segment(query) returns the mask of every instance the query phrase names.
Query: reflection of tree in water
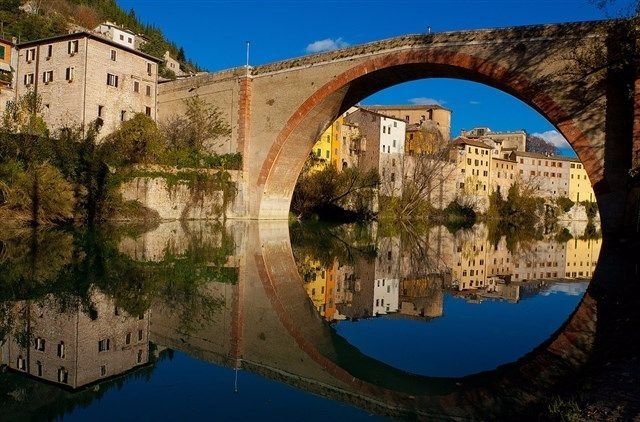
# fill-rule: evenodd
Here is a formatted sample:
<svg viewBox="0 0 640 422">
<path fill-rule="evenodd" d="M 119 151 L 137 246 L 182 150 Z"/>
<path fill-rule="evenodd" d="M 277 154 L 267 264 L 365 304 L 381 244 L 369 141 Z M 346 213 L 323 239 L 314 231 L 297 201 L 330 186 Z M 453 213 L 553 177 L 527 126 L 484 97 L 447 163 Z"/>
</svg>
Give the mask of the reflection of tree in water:
<svg viewBox="0 0 640 422">
<path fill-rule="evenodd" d="M 311 269 L 305 267 L 305 258 L 318 261 L 321 266 L 326 267 L 331 266 L 336 258 L 343 265 L 351 265 L 359 258 L 364 258 L 371 261 L 376 257 L 375 234 L 375 225 L 348 224 L 333 226 L 309 223 L 299 223 L 290 226 L 290 234 L 293 251 L 300 272 L 303 276 Z"/>
<path fill-rule="evenodd" d="M 210 317 L 224 304 L 223 299 L 211 295 L 205 287 L 210 282 L 237 283 L 237 270 L 224 267 L 234 248 L 232 237 L 219 226 L 210 228 L 219 236 L 204 237 L 200 234 L 189 233 L 188 246 L 181 254 L 166 252 L 162 260 L 155 262 L 139 262 L 118 250 L 118 240 L 124 236 L 132 236 L 124 230 L 113 228 L 84 232 L 36 231 L 22 230 L 3 233 L 3 241 L 6 246 L 5 258 L 0 262 L 0 303 L 4 304 L 21 300 L 42 301 L 51 293 L 60 311 L 80 308 L 90 317 L 95 318 L 96 309 L 91 300 L 91 290 L 96 288 L 112 298 L 116 306 L 131 315 L 141 315 L 151 307 L 152 303 L 159 303 L 172 309 L 180 317 L 184 327 L 192 327 Z"/>
</svg>

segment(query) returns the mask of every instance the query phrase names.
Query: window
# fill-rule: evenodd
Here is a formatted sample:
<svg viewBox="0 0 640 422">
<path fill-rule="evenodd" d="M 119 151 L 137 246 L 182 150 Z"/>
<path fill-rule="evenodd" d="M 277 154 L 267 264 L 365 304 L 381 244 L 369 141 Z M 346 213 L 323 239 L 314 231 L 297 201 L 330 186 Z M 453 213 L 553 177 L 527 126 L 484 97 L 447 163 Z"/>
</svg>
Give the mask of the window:
<svg viewBox="0 0 640 422">
<path fill-rule="evenodd" d="M 21 355 L 19 356 L 18 356 L 16 364 L 18 370 L 26 371 L 26 361 Z"/>
<path fill-rule="evenodd" d="M 34 82 L 34 75 L 33 73 L 29 73 L 24 75 L 24 85 L 27 86 L 32 85 Z"/>
<path fill-rule="evenodd" d="M 65 73 L 65 80 L 69 81 L 67 82 L 72 82 L 74 78 L 74 68 L 72 67 L 67 67 Z"/>
<path fill-rule="evenodd" d="M 63 383 L 68 383 L 68 372 L 64 367 L 60 367 L 58 371 L 58 382 Z"/>
<path fill-rule="evenodd" d="M 143 332 L 142 330 L 138 330 L 138 341 L 142 341 L 143 339 Z"/>
<path fill-rule="evenodd" d="M 110 349 L 110 340 L 108 339 L 98 340 L 98 351 L 101 352 L 106 351 Z"/>
<path fill-rule="evenodd" d="M 111 86 L 118 87 L 118 77 L 117 75 L 109 74 L 108 72 L 107 77 L 107 85 Z"/>
<path fill-rule="evenodd" d="M 128 37 L 128 42 L 130 45 L 133 41 L 131 37 Z"/>
<path fill-rule="evenodd" d="M 65 356 L 65 346 L 64 342 L 61 341 L 58 345 L 57 348 L 57 356 L 60 358 L 64 358 Z"/>
<path fill-rule="evenodd" d="M 330 159 L 329 158 L 330 151 L 329 150 L 325 151 L 325 153 L 326 159 Z"/>
<path fill-rule="evenodd" d="M 106 367 L 106 365 L 101 365 L 100 368 L 100 376 L 105 376 L 107 372 Z"/>
<path fill-rule="evenodd" d="M 124 122 L 126 119 L 126 112 L 125 110 L 121 110 L 120 115 L 120 121 Z"/>
<path fill-rule="evenodd" d="M 138 81 L 134 81 L 134 92 L 138 93 L 139 91 L 139 83 Z"/>
<path fill-rule="evenodd" d="M 151 96 L 151 86 L 147 85 L 146 88 L 146 96 Z"/>
<path fill-rule="evenodd" d="M 121 41 L 124 40 L 124 36 L 125 35 L 121 34 L 120 33 L 119 38 Z"/>
<path fill-rule="evenodd" d="M 98 117 L 103 117 L 104 106 L 102 105 L 98 105 L 98 111 L 97 113 Z"/>
<path fill-rule="evenodd" d="M 35 59 L 35 52 L 36 52 L 35 48 L 30 49 L 26 50 L 26 61 L 29 62 L 30 62 Z"/>
<path fill-rule="evenodd" d="M 152 75 L 152 65 L 151 63 L 147 63 L 147 71 L 148 75 Z"/>
<path fill-rule="evenodd" d="M 0 46 L 0 59 L 4 60 L 5 58 L 5 47 L 1 45 Z"/>
<path fill-rule="evenodd" d="M 117 57 L 117 53 L 116 50 L 111 50 L 110 53 L 110 58 L 112 61 L 116 61 Z"/>
<path fill-rule="evenodd" d="M 41 377 L 43 374 L 43 366 L 41 361 L 37 361 L 36 363 L 37 367 L 37 375 Z"/>
<path fill-rule="evenodd" d="M 151 107 L 147 107 L 149 106 L 145 107 L 145 113 L 147 116 L 151 116 Z"/>
<path fill-rule="evenodd" d="M 143 352 L 142 350 L 138 350 L 137 357 L 137 363 L 141 363 L 142 362 Z"/>
<path fill-rule="evenodd" d="M 68 54 L 73 55 L 77 53 L 79 48 L 79 44 L 78 40 L 68 41 Z"/>
<path fill-rule="evenodd" d="M 35 349 L 39 351 L 45 351 L 45 341 L 43 338 L 39 337 L 38 336 L 35 340 Z"/>
<path fill-rule="evenodd" d="M 52 45 L 48 45 L 47 47 L 46 60 L 49 60 L 52 56 L 52 51 L 53 47 Z"/>
<path fill-rule="evenodd" d="M 393 123 L 393 127 L 397 127 L 397 122 L 394 121 Z"/>
<path fill-rule="evenodd" d="M 393 146 L 395 149 L 396 145 L 396 141 L 394 138 L 393 142 Z"/>
<path fill-rule="evenodd" d="M 44 72 L 43 73 L 43 81 L 46 85 L 47 84 L 53 81 L 53 71 L 46 71 Z"/>
<path fill-rule="evenodd" d="M 127 333 L 125 339 L 125 344 L 128 345 L 131 343 L 131 333 Z"/>
</svg>

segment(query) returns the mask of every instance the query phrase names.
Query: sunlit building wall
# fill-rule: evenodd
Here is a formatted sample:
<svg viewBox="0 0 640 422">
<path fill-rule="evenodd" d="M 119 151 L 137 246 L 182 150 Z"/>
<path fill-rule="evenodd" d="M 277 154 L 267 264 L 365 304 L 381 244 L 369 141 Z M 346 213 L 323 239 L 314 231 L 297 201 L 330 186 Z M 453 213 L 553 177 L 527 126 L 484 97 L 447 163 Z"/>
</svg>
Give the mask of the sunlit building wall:
<svg viewBox="0 0 640 422">
<path fill-rule="evenodd" d="M 595 197 L 594 192 L 583 164 L 577 160 L 572 160 L 569 164 L 569 199 L 577 203 L 584 201 L 595 202 Z"/>
<path fill-rule="evenodd" d="M 357 126 L 361 136 L 361 148 L 358 159 L 358 167 L 364 171 L 375 169 L 381 178 L 380 194 L 386 196 L 402 196 L 404 149 L 406 121 L 361 108 L 353 112 L 345 116 L 345 120 L 349 125 Z"/>
<path fill-rule="evenodd" d="M 407 125 L 423 125 L 432 124 L 441 134 L 442 138 L 446 141 L 450 140 L 451 136 L 451 110 L 436 104 L 426 104 L 424 105 L 384 105 L 366 106 L 367 109 L 405 121 Z"/>
<path fill-rule="evenodd" d="M 529 152 L 513 152 L 510 159 L 515 161 L 521 179 L 527 187 L 538 192 L 538 196 L 548 198 L 567 197 L 569 194 L 569 159 L 564 157 L 552 156 Z"/>
<path fill-rule="evenodd" d="M 450 155 L 452 160 L 456 163 L 456 190 L 482 212 L 488 208 L 488 198 L 491 188 L 489 175 L 492 155 L 491 156 L 492 147 L 476 140 L 462 138 L 458 138 L 453 143 L 453 148 Z"/>
<path fill-rule="evenodd" d="M 327 269 L 317 260 L 309 259 L 305 259 L 305 267 L 309 269 L 305 275 L 304 286 L 307 294 L 312 301 L 315 308 L 323 315 L 325 310 L 326 287 L 327 283 Z"/>
<path fill-rule="evenodd" d="M 492 159 L 490 174 L 491 192 L 499 192 L 503 199 L 506 199 L 511 185 L 519 179 L 519 170 L 515 162 L 507 159 L 497 158 Z"/>
</svg>

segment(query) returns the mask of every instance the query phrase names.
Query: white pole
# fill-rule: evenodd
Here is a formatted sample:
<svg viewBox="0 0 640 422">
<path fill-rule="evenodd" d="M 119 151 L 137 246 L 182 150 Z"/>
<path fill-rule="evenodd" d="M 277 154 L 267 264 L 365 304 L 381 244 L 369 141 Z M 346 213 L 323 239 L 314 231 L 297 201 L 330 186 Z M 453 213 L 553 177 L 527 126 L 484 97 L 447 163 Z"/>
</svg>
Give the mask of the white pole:
<svg viewBox="0 0 640 422">
<path fill-rule="evenodd" d="M 246 41 L 246 66 L 248 69 L 249 65 L 249 58 L 250 46 L 250 42 L 248 41 Z"/>
</svg>

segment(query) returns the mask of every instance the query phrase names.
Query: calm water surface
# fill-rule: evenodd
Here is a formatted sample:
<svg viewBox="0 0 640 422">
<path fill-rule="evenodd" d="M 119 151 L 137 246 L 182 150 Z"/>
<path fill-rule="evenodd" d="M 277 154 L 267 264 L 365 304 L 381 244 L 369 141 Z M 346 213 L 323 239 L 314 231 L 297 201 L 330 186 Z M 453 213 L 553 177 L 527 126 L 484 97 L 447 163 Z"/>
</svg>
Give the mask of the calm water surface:
<svg viewBox="0 0 640 422">
<path fill-rule="evenodd" d="M 327 418 L 356 420 L 464 413 L 443 405 L 440 398 L 471 385 L 478 389 L 487 381 L 482 375 L 467 377 L 517 361 L 553 335 L 579 305 L 595 266 L 600 246 L 600 239 L 554 235 L 511 238 L 496 236 L 483 225 L 452 233 L 443 227 L 404 230 L 375 225 L 326 227 L 287 226 L 280 223 L 182 223 L 166 223 L 148 230 L 124 226 L 94 233 L 54 231 L 3 230 L 0 242 L 0 420 L 137 420 L 213 419 L 232 420 L 265 419 L 318 420 Z"/>
</svg>

